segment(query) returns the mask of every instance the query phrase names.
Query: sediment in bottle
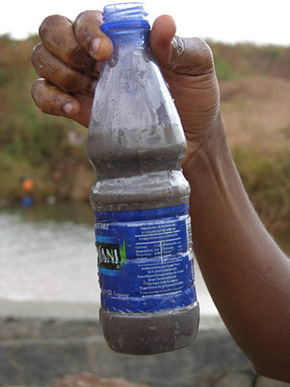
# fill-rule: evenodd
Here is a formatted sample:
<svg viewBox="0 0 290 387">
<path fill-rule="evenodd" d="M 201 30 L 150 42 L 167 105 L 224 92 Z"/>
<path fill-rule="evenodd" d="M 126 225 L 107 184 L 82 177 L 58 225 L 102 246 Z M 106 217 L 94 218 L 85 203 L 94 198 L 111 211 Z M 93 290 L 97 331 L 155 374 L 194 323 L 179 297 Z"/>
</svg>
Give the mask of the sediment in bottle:
<svg viewBox="0 0 290 387">
<path fill-rule="evenodd" d="M 173 351 L 187 346 L 192 343 L 196 336 L 199 323 L 199 306 L 197 301 L 194 304 L 187 307 L 151 313 L 133 313 L 131 314 L 111 312 L 103 308 L 100 309 L 100 320 L 103 328 L 104 336 L 110 348 L 117 352 L 128 354 L 141 355 L 147 355 Z"/>
</svg>

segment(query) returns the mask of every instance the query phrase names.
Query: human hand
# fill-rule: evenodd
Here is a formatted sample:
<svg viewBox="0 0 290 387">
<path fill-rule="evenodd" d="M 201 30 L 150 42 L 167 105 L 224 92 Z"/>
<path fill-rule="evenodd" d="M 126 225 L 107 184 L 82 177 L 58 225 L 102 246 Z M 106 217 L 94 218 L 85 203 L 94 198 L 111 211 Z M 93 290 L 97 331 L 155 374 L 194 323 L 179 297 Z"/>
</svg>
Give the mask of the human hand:
<svg viewBox="0 0 290 387">
<path fill-rule="evenodd" d="M 35 47 L 32 54 L 32 62 L 37 72 L 42 78 L 35 81 L 32 87 L 32 96 L 37 106 L 45 113 L 71 118 L 83 125 L 88 126 L 94 90 L 98 79 L 101 62 L 110 58 L 113 48 L 111 41 L 101 30 L 102 14 L 98 11 L 84 11 L 73 22 L 64 17 L 57 15 L 50 16 L 43 21 L 39 31 L 42 42 Z M 150 37 L 151 48 L 168 84 L 178 110 L 188 142 L 188 157 L 201 142 L 217 125 L 219 118 L 219 91 L 215 73 L 211 50 L 203 40 L 197 38 L 183 39 L 175 37 L 176 28 L 175 23 L 171 16 L 163 15 L 155 20 Z"/>
</svg>

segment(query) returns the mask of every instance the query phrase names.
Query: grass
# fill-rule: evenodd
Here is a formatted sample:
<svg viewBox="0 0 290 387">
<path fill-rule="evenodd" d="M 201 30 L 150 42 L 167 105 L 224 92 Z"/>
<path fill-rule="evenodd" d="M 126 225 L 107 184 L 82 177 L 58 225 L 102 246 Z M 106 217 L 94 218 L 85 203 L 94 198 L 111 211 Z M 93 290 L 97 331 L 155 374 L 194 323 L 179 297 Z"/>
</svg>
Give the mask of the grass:
<svg viewBox="0 0 290 387">
<path fill-rule="evenodd" d="M 270 231 L 274 233 L 277 231 L 283 231 L 289 228 L 290 220 L 290 155 L 289 148 L 279 147 L 263 148 L 265 147 L 258 147 L 254 144 L 246 148 L 241 146 L 234 146 L 233 153 L 236 164 L 248 194 L 254 206 L 262 220 Z"/>
</svg>

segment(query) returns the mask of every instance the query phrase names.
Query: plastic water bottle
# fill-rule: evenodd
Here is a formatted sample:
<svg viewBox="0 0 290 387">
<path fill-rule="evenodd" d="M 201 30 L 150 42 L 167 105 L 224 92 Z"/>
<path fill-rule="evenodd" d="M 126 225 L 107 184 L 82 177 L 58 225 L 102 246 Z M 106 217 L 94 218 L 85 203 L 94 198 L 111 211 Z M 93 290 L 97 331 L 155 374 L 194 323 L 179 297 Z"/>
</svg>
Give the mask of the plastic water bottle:
<svg viewBox="0 0 290 387">
<path fill-rule="evenodd" d="M 104 23 L 101 28 L 112 40 L 114 48 L 112 57 L 105 63 L 96 89 L 89 128 L 88 156 L 96 171 L 97 179 L 91 191 L 91 201 L 96 219 L 95 228 L 101 296 L 100 318 L 105 338 L 109 346 L 117 352 L 135 354 L 150 354 L 170 351 L 189 345 L 196 336 L 199 320 L 199 308 L 195 292 L 190 218 L 188 213 L 190 188 L 182 173 L 181 162 L 186 150 L 186 142 L 181 123 L 172 98 L 159 69 L 152 56 L 149 45 L 150 26 L 146 18 L 147 14 L 142 3 L 125 3 L 105 6 L 103 15 Z"/>
</svg>

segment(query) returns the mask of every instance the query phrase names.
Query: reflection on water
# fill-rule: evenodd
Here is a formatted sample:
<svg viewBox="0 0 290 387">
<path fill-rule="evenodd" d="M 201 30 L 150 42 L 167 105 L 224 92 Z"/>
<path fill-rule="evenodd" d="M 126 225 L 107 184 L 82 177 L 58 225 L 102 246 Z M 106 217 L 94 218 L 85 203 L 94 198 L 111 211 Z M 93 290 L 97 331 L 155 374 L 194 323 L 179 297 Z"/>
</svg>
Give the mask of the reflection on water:
<svg viewBox="0 0 290 387">
<path fill-rule="evenodd" d="M 31 222 L 39 222 L 51 220 L 58 223 L 61 222 L 72 222 L 78 224 L 82 224 L 93 225 L 94 222 L 92 208 L 89 203 L 81 202 L 65 201 L 57 202 L 51 205 L 47 204 L 40 204 L 30 207 L 16 206 L 2 211 L 0 214 L 4 214 L 15 215 L 19 216 L 21 220 Z"/>
<path fill-rule="evenodd" d="M 94 242 L 94 223 L 91 206 L 87 203 L 62 202 L 51 205 L 39 205 L 29 208 L 15 207 L 0 211 L 0 244 L 1 248 L 0 261 L 1 268 L 0 285 L 0 299 L 6 299 L 18 301 L 56 301 L 90 303 L 99 303 L 99 288 L 96 273 L 96 256 Z M 203 314 L 216 314 L 217 312 L 209 295 L 196 264 L 196 280 L 198 296 Z M 290 252 L 290 242 L 288 236 L 288 232 L 276 238 L 284 251 Z"/>
</svg>

